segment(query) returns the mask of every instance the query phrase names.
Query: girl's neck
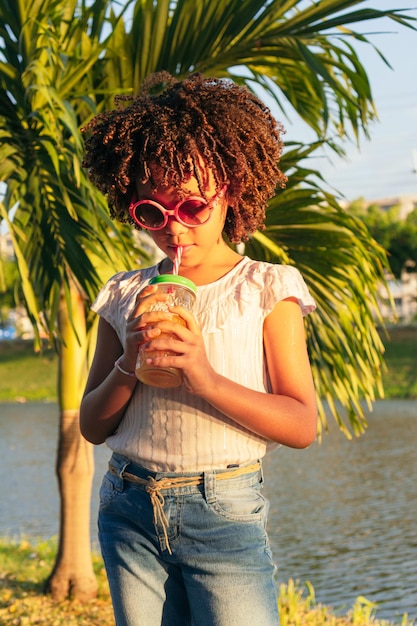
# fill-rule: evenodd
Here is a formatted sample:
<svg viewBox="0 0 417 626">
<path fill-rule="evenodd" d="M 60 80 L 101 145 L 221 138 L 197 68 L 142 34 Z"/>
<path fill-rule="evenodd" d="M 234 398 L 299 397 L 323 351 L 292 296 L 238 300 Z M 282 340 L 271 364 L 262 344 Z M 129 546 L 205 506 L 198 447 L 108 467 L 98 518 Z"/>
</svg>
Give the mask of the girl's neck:
<svg viewBox="0 0 417 626">
<path fill-rule="evenodd" d="M 228 247 L 223 254 L 213 262 L 192 266 L 180 266 L 179 274 L 193 281 L 198 286 L 212 283 L 220 279 L 228 273 L 242 260 L 242 256 Z M 161 261 L 159 268 L 160 273 L 172 273 L 172 262 L 168 257 Z"/>
</svg>

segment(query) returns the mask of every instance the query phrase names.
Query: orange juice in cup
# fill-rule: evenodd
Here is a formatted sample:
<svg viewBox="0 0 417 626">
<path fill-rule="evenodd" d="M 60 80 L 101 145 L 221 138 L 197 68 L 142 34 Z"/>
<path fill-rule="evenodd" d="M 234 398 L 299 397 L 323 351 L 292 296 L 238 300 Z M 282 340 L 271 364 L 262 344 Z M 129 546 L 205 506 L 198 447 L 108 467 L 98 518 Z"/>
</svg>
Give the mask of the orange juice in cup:
<svg viewBox="0 0 417 626">
<path fill-rule="evenodd" d="M 156 276 L 150 280 L 149 284 L 158 285 L 158 291 L 168 296 L 166 301 L 162 302 L 156 302 L 150 305 L 149 311 L 161 310 L 168 311 L 168 306 L 181 306 L 191 311 L 195 301 L 196 293 L 196 285 L 190 280 L 180 276 L 168 274 L 164 274 Z M 158 387 L 178 387 L 182 382 L 183 377 L 180 369 L 172 367 L 161 368 L 146 363 L 146 359 L 158 356 L 169 356 L 177 354 L 170 350 L 162 351 L 145 351 L 143 347 L 139 347 L 135 372 L 138 379 L 142 382 L 146 384 Z M 178 315 L 172 314 L 172 321 L 185 326 L 185 321 Z M 158 338 L 169 337 L 173 336 L 173 333 L 166 333 L 161 333 Z"/>
</svg>

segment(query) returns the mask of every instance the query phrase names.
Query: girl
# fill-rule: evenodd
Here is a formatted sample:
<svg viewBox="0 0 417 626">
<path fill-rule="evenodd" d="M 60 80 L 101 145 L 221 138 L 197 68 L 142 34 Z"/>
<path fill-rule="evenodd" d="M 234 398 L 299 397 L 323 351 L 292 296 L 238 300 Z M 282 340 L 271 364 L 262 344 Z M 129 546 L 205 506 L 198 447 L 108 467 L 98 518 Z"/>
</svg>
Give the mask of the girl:
<svg viewBox="0 0 417 626">
<path fill-rule="evenodd" d="M 268 504 L 261 491 L 262 479 L 261 459 L 268 449 L 280 444 L 303 449 L 315 440 L 317 414 L 313 384 L 306 346 L 302 316 L 313 310 L 315 305 L 297 269 L 255 261 L 237 253 L 230 244 L 244 241 L 264 223 L 266 202 L 286 180 L 278 166 L 282 148 L 281 129 L 264 104 L 249 91 L 226 80 L 206 78 L 196 73 L 179 82 L 165 72 L 152 76 L 136 99 L 119 98 L 118 108 L 95 117 L 88 126 L 85 163 L 92 181 L 107 195 L 112 217 L 146 230 L 165 256 L 155 267 L 118 273 L 104 286 L 92 308 L 101 316 L 96 349 L 81 408 L 81 430 L 85 438 L 96 445 L 105 441 L 113 453 L 100 492 L 99 539 L 108 576 L 117 626 L 275 626 L 279 624 L 274 568 L 266 530 Z M 150 278 L 172 272 L 179 247 L 182 252 L 179 274 L 197 284 L 197 300 L 192 314 L 182 307 L 171 307 L 170 312 L 147 312 L 148 306 L 156 297 Z M 148 365 L 182 369 L 183 385 L 167 390 L 143 384 L 134 375 L 138 345 L 149 351 Z M 155 356 L 155 350 L 171 350 L 172 356 Z M 182 318 L 184 326 L 172 322 L 172 313 Z"/>
</svg>

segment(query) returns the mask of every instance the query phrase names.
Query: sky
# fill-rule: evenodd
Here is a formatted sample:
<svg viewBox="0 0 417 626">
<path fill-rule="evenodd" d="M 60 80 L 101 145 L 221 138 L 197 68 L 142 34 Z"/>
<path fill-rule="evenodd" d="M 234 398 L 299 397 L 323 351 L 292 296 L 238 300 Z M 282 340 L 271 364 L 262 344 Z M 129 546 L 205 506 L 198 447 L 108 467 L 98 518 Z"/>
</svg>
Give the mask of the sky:
<svg viewBox="0 0 417 626">
<path fill-rule="evenodd" d="M 361 197 L 369 201 L 412 194 L 417 195 L 417 173 L 412 170 L 417 168 L 417 33 L 385 18 L 360 25 L 353 25 L 352 29 L 367 33 L 367 37 L 385 55 L 393 69 L 388 68 L 370 47 L 363 44 L 356 48 L 370 80 L 373 97 L 379 119 L 370 129 L 370 141 L 362 137 L 359 150 L 355 144 L 344 144 L 348 159 L 342 160 L 332 154 L 330 158 L 319 158 L 314 164 L 314 168 L 319 170 L 327 182 L 348 202 Z M 417 19 L 417 0 L 372 0 L 358 6 L 382 10 L 395 8 L 414 9 L 406 13 Z M 300 140 L 300 125 L 285 123 L 286 131 L 285 140 Z M 370 35 L 377 31 L 382 34 Z"/>
</svg>

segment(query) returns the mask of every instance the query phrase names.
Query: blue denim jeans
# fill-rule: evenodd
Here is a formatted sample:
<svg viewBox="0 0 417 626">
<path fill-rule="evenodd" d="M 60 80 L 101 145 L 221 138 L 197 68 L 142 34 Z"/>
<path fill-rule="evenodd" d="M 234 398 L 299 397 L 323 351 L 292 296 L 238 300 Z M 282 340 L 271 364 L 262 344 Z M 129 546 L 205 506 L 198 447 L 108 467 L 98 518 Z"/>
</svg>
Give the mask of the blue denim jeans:
<svg viewBox="0 0 417 626">
<path fill-rule="evenodd" d="M 99 538 L 108 578 L 117 626 L 279 626 L 275 570 L 265 528 L 269 502 L 261 494 L 262 476 L 261 470 L 222 480 L 215 479 L 224 470 L 203 472 L 203 484 L 173 487 L 163 491 L 162 507 L 166 522 L 165 531 L 144 486 L 120 477 L 124 470 L 142 479 L 175 477 L 179 474 L 152 472 L 130 462 L 121 455 L 113 454 L 111 461 L 113 471 L 105 474 L 100 492 Z M 186 473 L 179 476 L 196 476 Z"/>
</svg>

